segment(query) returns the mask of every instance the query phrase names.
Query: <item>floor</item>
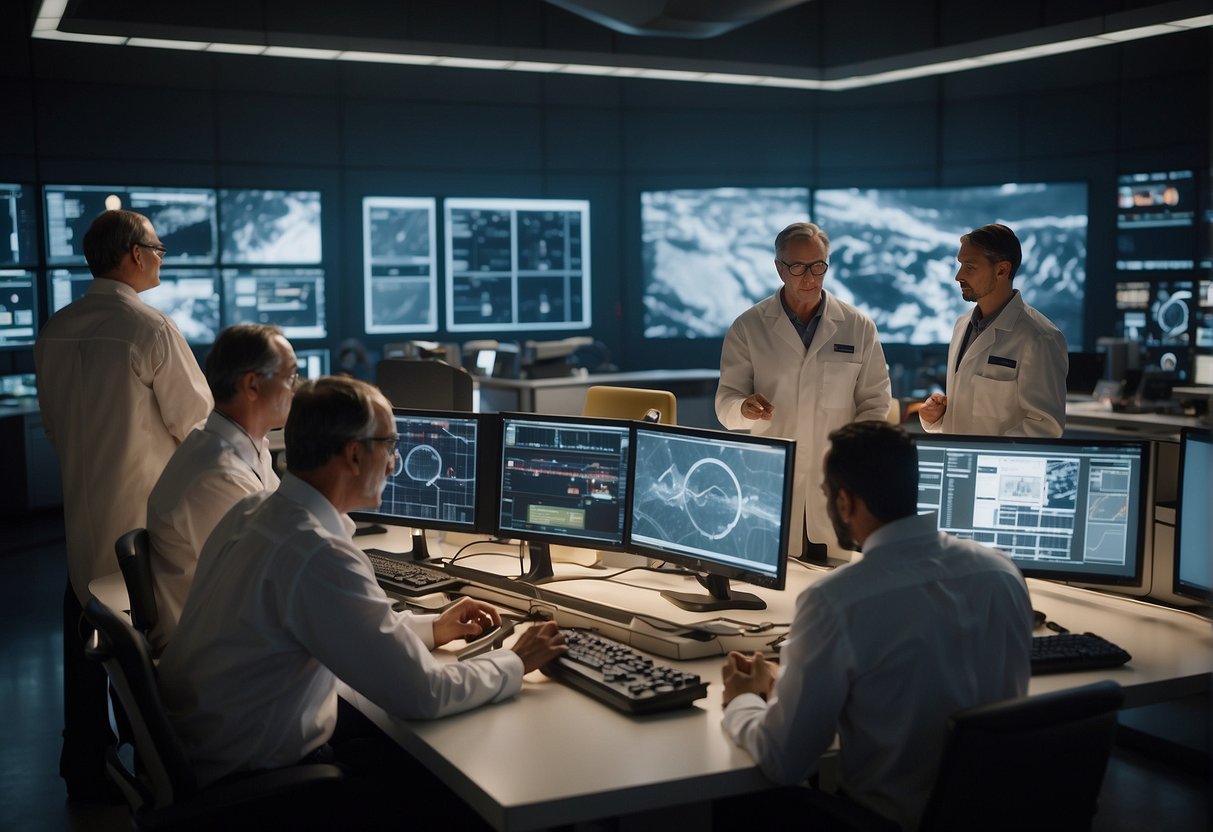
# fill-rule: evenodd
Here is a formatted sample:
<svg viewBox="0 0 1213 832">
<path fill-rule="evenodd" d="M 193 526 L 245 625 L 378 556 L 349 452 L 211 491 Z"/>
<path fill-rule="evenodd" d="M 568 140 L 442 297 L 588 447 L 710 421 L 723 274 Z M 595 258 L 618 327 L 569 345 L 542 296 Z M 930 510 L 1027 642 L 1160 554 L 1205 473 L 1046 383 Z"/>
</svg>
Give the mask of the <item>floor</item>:
<svg viewBox="0 0 1213 832">
<path fill-rule="evenodd" d="M 56 511 L 0 520 L 0 685 L 0 780 L 0 830 L 85 830 L 95 832 L 130 829 L 126 811 L 123 807 L 93 807 L 68 804 L 57 769 L 62 719 L 60 606 L 65 578 L 62 519 Z M 1180 832 L 1210 829 L 1209 775 L 1125 748 L 1118 748 L 1108 770 L 1094 827 L 1095 832 L 1126 832 L 1153 828 Z M 1064 772 L 1048 772 L 1042 760 L 1042 776 L 1064 776 Z"/>
</svg>

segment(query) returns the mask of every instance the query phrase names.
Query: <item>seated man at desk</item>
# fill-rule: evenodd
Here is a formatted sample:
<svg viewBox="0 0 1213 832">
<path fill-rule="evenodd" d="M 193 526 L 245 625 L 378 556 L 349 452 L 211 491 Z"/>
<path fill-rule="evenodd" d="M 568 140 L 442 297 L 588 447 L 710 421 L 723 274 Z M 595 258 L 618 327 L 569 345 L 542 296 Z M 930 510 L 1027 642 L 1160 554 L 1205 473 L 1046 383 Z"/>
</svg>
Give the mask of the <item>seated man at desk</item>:
<svg viewBox="0 0 1213 832">
<path fill-rule="evenodd" d="M 833 572 L 801 593 L 778 666 L 760 655 L 729 654 L 724 669 L 724 728 L 752 756 L 771 779 L 785 786 L 804 782 L 838 733 L 841 751 L 840 790 L 851 799 L 907 828 L 914 828 L 930 794 L 942 750 L 946 719 L 957 710 L 1026 694 L 1030 672 L 1032 608 L 1023 578 L 1009 559 L 994 550 L 938 532 L 935 515 L 917 515 L 918 462 L 915 444 L 900 428 L 877 422 L 853 423 L 832 432 L 825 460 L 823 488 L 836 535 L 865 557 Z M 721 808 L 742 813 L 783 802 L 804 804 L 806 795 L 799 788 Z"/>
<path fill-rule="evenodd" d="M 150 562 L 159 619 L 149 635 L 155 653 L 161 652 L 174 631 L 193 580 L 200 550 L 218 522 L 242 497 L 278 487 L 279 479 L 273 469 L 267 434 L 283 426 L 289 412 L 298 371 L 295 352 L 278 327 L 259 324 L 238 324 L 222 331 L 208 353 L 204 371 L 216 405 L 203 426 L 191 432 L 173 454 L 148 498 L 147 525 L 151 546 Z"/>
<path fill-rule="evenodd" d="M 338 678 L 397 718 L 435 718 L 505 699 L 520 691 L 522 675 L 545 664 L 566 649 L 554 622 L 527 629 L 510 649 L 498 649 L 464 662 L 439 663 L 429 649 L 455 639 L 474 637 L 501 621 L 495 608 L 466 598 L 437 616 L 397 612 L 377 582 L 369 561 L 353 541 L 349 510 L 379 506 L 387 475 L 395 465 L 397 439 L 391 407 L 376 387 L 349 378 L 325 377 L 300 386 L 284 429 L 288 469 L 278 490 L 245 497 L 221 520 L 204 547 L 182 617 L 160 663 L 160 687 L 170 718 L 184 743 L 202 786 L 240 772 L 292 765 L 304 760 L 333 758 L 353 765 L 355 775 L 382 777 L 382 770 L 358 771 L 355 759 L 345 759 L 333 731 L 345 732 L 338 719 Z"/>
</svg>

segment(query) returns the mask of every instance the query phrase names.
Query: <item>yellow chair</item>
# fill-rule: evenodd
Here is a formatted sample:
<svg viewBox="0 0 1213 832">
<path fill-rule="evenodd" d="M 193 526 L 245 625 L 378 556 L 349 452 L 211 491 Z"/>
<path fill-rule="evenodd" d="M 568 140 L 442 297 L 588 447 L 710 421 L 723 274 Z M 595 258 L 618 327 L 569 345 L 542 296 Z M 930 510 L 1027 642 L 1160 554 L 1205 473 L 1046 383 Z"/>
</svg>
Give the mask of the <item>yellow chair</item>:
<svg viewBox="0 0 1213 832">
<path fill-rule="evenodd" d="M 583 416 L 624 419 L 642 419 L 651 408 L 657 410 L 660 415 L 659 422 L 667 424 L 677 424 L 677 408 L 676 399 L 673 393 L 662 390 L 595 385 L 588 388 L 582 411 Z"/>
</svg>

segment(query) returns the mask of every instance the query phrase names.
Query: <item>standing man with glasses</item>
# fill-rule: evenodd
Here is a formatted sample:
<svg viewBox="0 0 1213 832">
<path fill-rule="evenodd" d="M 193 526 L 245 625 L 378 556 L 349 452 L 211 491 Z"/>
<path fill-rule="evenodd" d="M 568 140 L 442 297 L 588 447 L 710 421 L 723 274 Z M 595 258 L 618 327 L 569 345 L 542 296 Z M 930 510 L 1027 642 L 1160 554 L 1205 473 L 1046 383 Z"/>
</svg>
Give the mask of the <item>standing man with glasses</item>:
<svg viewBox="0 0 1213 832">
<path fill-rule="evenodd" d="M 377 388 L 355 379 L 328 376 L 299 386 L 284 430 L 288 470 L 277 491 L 246 497 L 222 518 L 203 549 L 181 619 L 159 665 L 160 688 L 169 715 L 203 786 L 230 775 L 313 760 L 335 760 L 349 767 L 352 780 L 387 779 L 390 785 L 376 794 L 383 798 L 405 783 L 408 792 L 427 796 L 405 812 L 414 828 L 469 828 L 462 815 L 451 817 L 448 789 L 353 710 L 339 704 L 337 678 L 398 719 L 437 718 L 511 697 L 520 690 L 523 676 L 566 650 L 557 625 L 550 621 L 526 630 L 513 645 L 461 662 L 439 662 L 429 651 L 454 639 L 472 638 L 501 623 L 499 612 L 484 602 L 465 597 L 437 616 L 398 612 L 377 581 L 369 560 L 353 539 L 348 511 L 378 507 L 388 475 L 399 463 L 392 406 Z M 399 822 L 399 802 L 363 799 L 353 810 L 383 809 Z M 412 814 L 441 808 L 439 819 Z M 378 747 L 384 754 L 366 754 L 368 744 Z"/>
<path fill-rule="evenodd" d="M 722 347 L 720 381 L 715 402 L 717 418 L 727 429 L 797 439 L 792 527 L 789 533 L 789 554 L 822 563 L 828 556 L 845 557 L 827 515 L 825 499 L 812 484 L 817 466 L 828 446 L 828 433 L 852 421 L 885 420 L 890 410 L 891 390 L 887 367 L 874 323 L 857 309 L 824 291 L 823 282 L 829 267 L 829 237 L 813 223 L 795 223 L 782 230 L 775 239 L 775 267 L 783 285 L 777 292 L 740 315 L 731 327 Z"/>
<path fill-rule="evenodd" d="M 175 448 L 208 413 L 213 402 L 195 358 L 171 319 L 138 299 L 138 293 L 159 285 L 159 274 L 166 250 L 147 217 L 118 209 L 98 215 L 85 236 L 82 248 L 94 278 L 86 295 L 52 316 L 40 333 L 34 349 L 39 402 L 45 431 L 57 450 L 63 483 L 69 580 L 64 599 L 64 744 L 59 768 L 71 799 L 92 802 L 121 800 L 104 770 L 104 751 L 114 739 L 108 725 L 105 670 L 84 656 L 80 630 L 81 613 L 92 579 L 118 571 L 114 546 L 119 535 L 146 524 L 147 497 Z"/>
<path fill-rule="evenodd" d="M 192 583 L 200 550 L 222 516 L 244 496 L 277 489 L 279 482 L 269 451 L 268 432 L 285 425 L 299 372 L 293 348 L 276 325 L 238 324 L 221 331 L 207 356 L 205 365 L 206 379 L 216 403 L 204 426 L 193 431 L 175 451 L 148 499 L 147 524 L 151 546 L 151 567 L 158 612 L 158 622 L 149 635 L 157 656 L 174 631 Z"/>
</svg>

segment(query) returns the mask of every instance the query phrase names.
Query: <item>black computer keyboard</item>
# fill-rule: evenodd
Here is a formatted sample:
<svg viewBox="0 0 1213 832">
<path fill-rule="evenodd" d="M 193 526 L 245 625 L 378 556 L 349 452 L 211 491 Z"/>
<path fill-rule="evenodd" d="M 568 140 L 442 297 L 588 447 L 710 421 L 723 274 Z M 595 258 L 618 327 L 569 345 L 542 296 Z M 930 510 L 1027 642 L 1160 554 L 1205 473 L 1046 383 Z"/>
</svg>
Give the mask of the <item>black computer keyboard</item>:
<svg viewBox="0 0 1213 832">
<path fill-rule="evenodd" d="M 387 588 L 404 595 L 414 597 L 440 591 L 451 590 L 463 585 L 463 582 L 438 570 L 397 558 L 390 553 L 381 550 L 369 549 L 366 553 L 374 569 L 377 580 Z"/>
<path fill-rule="evenodd" d="M 1057 635 L 1033 637 L 1031 660 L 1031 674 L 1036 675 L 1066 672 L 1076 672 L 1121 666 L 1131 659 L 1130 654 L 1117 645 L 1091 633 L 1066 633 Z"/>
<path fill-rule="evenodd" d="M 603 703 L 629 714 L 642 714 L 685 707 L 706 695 L 707 684 L 695 674 L 682 672 L 671 667 L 657 664 L 623 644 L 586 630 L 564 629 L 563 633 L 569 651 L 542 668 L 543 673 L 583 692 Z"/>
</svg>

